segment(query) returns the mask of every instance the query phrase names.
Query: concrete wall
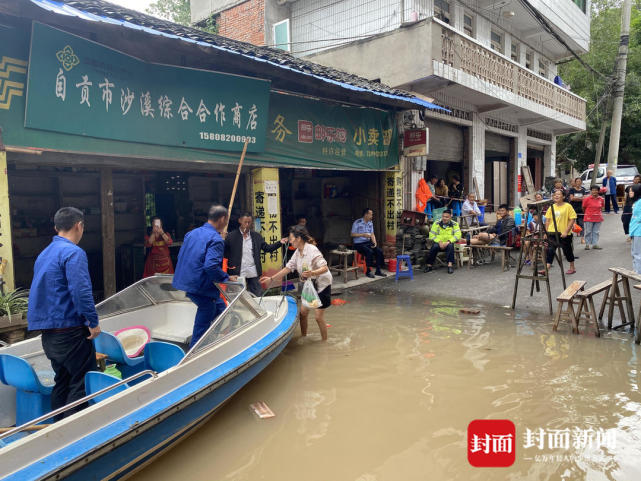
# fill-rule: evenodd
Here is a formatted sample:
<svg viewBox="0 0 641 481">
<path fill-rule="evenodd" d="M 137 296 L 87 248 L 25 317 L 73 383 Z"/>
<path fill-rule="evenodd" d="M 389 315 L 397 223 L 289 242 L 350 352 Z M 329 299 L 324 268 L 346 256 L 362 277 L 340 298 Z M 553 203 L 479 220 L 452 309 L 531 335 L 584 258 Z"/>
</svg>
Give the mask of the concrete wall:
<svg viewBox="0 0 641 481">
<path fill-rule="evenodd" d="M 337 68 L 370 79 L 378 79 L 386 85 L 395 86 L 406 84 L 431 75 L 429 60 L 432 54 L 432 37 L 431 32 L 432 24 L 429 20 L 376 37 L 351 43 L 347 46 L 324 51 L 309 57 L 311 61 L 327 66 Z"/>
<path fill-rule="evenodd" d="M 265 45 L 270 46 L 274 45 L 273 25 L 286 19 L 290 18 L 290 33 L 291 31 L 291 10 L 290 3 L 285 3 L 284 5 L 280 5 L 274 0 L 265 0 L 264 17 L 265 39 Z M 292 46 L 292 50 L 294 50 L 296 46 Z M 290 35 L 290 41 L 291 39 L 291 33 Z"/>
<path fill-rule="evenodd" d="M 193 23 L 199 22 L 207 18 L 212 15 L 246 2 L 248 0 L 190 0 L 191 18 Z"/>
<path fill-rule="evenodd" d="M 590 33 L 590 0 L 587 0 L 586 13 L 583 13 L 579 7 L 571 0 L 529 0 L 530 4 L 544 16 L 547 21 L 559 29 L 559 31 L 564 33 L 567 41 L 573 48 L 581 50 L 585 52 L 589 51 Z"/>
</svg>

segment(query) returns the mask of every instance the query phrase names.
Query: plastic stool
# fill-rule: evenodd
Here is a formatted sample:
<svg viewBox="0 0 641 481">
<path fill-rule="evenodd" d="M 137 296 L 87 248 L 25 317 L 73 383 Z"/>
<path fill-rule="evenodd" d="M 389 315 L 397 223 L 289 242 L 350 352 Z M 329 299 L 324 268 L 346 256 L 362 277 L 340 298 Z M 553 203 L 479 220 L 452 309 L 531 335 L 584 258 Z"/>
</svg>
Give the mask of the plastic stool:
<svg viewBox="0 0 641 481">
<path fill-rule="evenodd" d="M 365 256 L 356 251 L 354 253 L 354 265 L 357 266 L 362 267 L 364 275 L 365 274 L 367 273 L 367 268 Z"/>
<path fill-rule="evenodd" d="M 413 270 L 411 262 L 409 255 L 397 255 L 396 274 L 395 278 L 397 282 L 399 278 L 408 277 L 413 281 Z M 401 269 L 403 260 L 405 261 L 408 267 L 408 271 L 402 271 Z"/>
</svg>

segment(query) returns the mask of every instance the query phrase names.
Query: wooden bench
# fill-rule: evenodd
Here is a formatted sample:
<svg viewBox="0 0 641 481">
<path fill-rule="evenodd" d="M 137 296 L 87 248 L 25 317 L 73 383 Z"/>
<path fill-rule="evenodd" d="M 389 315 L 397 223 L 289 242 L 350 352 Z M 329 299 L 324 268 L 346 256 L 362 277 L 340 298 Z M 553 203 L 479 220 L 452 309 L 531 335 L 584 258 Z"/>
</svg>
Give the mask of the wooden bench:
<svg viewBox="0 0 641 481">
<path fill-rule="evenodd" d="M 593 321 L 597 337 L 600 337 L 600 329 L 599 322 L 603 317 L 606 304 L 612 284 L 612 280 L 610 279 L 595 285 L 590 288 L 580 291 L 576 295 L 579 299 L 579 307 L 576 316 L 577 334 L 578 332 L 578 326 L 581 320 L 586 320 L 586 328 Z M 605 292 L 598 317 L 596 311 L 593 296 L 601 292 Z"/>
<path fill-rule="evenodd" d="M 484 249 L 491 253 L 491 261 L 494 261 L 495 255 L 497 253 L 501 253 L 501 266 L 503 271 L 507 270 L 506 267 L 509 269 L 509 260 L 511 260 L 511 256 L 510 254 L 513 248 L 512 247 L 496 245 L 470 245 L 470 253 L 475 263 L 477 260 L 475 259 L 478 254 L 478 252 Z M 468 267 L 474 262 L 468 262 Z M 508 261 L 506 264 L 506 257 Z"/>
<path fill-rule="evenodd" d="M 618 329 L 629 324 L 631 327 L 631 332 L 634 333 L 634 328 L 635 320 L 629 281 L 631 279 L 636 282 L 641 282 L 641 276 L 635 272 L 626 268 L 612 267 L 608 269 L 613 273 L 612 286 L 607 303 L 609 304 L 608 315 L 608 329 L 612 329 L 612 324 L 614 311 L 614 307 L 618 306 L 622 322 L 623 323 L 613 328 Z M 624 307 L 624 302 L 628 315 L 628 320 L 626 317 Z M 622 293 L 619 284 L 621 285 L 623 291 Z"/>
<path fill-rule="evenodd" d="M 554 320 L 553 331 L 557 331 L 560 320 L 566 320 L 571 322 L 572 326 L 572 330 L 574 333 L 578 333 L 578 323 L 575 311 L 574 310 L 574 305 L 577 304 L 578 300 L 574 299 L 575 295 L 584 288 L 586 281 L 574 281 L 557 297 L 558 305 L 557 312 Z"/>
</svg>

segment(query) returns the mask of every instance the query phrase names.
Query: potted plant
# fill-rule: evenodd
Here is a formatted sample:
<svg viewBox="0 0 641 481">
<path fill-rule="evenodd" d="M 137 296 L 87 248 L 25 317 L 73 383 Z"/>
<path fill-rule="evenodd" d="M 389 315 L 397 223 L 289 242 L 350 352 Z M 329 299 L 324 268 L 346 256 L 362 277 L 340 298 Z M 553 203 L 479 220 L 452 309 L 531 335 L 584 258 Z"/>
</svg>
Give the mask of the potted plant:
<svg viewBox="0 0 641 481">
<path fill-rule="evenodd" d="M 23 289 L 19 289 L 0 295 L 0 328 L 9 327 L 17 327 L 27 323 L 23 319 L 28 307 L 28 290 Z"/>
</svg>

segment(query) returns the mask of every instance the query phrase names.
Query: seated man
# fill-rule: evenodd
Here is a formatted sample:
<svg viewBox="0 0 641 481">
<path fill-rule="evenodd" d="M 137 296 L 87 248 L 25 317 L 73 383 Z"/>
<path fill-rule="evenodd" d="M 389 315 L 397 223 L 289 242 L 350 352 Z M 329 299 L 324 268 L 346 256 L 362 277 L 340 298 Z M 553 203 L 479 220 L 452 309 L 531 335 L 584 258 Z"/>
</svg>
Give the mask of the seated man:
<svg viewBox="0 0 641 481">
<path fill-rule="evenodd" d="M 462 206 L 461 210 L 461 214 L 466 220 L 468 225 L 471 225 L 476 222 L 480 224 L 481 211 L 478 206 L 476 201 L 476 197 L 474 193 L 470 192 Z"/>
<path fill-rule="evenodd" d="M 509 214 L 507 204 L 501 204 L 497 211 L 497 222 L 486 231 L 473 236 L 470 240 L 470 245 L 500 245 L 504 246 L 507 244 L 509 233 L 514 231 L 515 225 L 514 219 Z"/>
<path fill-rule="evenodd" d="M 453 274 L 454 254 L 454 245 L 461 237 L 461 232 L 458 223 L 452 221 L 452 213 L 450 209 L 446 209 L 442 215 L 441 221 L 433 223 L 428 238 L 434 242 L 427 256 L 426 265 L 423 272 L 428 272 L 432 270 L 432 266 L 439 252 L 445 251 L 447 255 L 448 269 L 448 274 Z"/>
<path fill-rule="evenodd" d="M 367 271 L 366 274 L 367 277 L 374 278 L 374 274 L 371 273 L 370 269 L 375 266 L 375 275 L 384 277 L 387 276 L 380 271 L 384 263 L 383 251 L 377 246 L 377 242 L 373 230 L 373 222 L 372 224 L 373 213 L 371 209 L 365 208 L 363 212 L 363 217 L 355 221 L 352 226 L 351 233 L 355 250 L 366 258 Z M 376 262 L 374 265 L 374 257 L 376 257 Z"/>
</svg>

